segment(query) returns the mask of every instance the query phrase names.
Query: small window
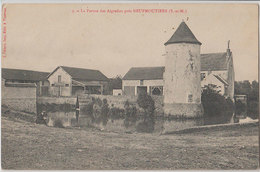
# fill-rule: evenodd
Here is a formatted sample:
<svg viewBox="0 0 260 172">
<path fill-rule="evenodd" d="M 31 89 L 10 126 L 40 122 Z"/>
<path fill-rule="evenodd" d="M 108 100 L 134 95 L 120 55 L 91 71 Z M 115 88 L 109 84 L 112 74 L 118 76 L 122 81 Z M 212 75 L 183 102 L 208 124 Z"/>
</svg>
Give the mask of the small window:
<svg viewBox="0 0 260 172">
<path fill-rule="evenodd" d="M 60 84 L 61 80 L 61 75 L 58 75 L 58 81 Z"/>
<path fill-rule="evenodd" d="M 53 88 L 55 84 L 51 84 L 51 85 Z"/>
<path fill-rule="evenodd" d="M 65 87 L 69 87 L 69 84 L 65 84 Z"/>
<path fill-rule="evenodd" d="M 205 73 L 201 73 L 201 82 L 206 76 L 206 74 Z"/>
<path fill-rule="evenodd" d="M 193 99 L 193 95 L 191 94 L 189 94 L 188 97 L 188 101 L 190 104 L 193 100 L 191 99 Z"/>
<path fill-rule="evenodd" d="M 142 86 L 144 81 L 142 80 L 140 80 L 140 85 Z"/>
<path fill-rule="evenodd" d="M 226 85 L 224 88 L 224 95 L 227 95 L 228 93 L 228 87 Z"/>
</svg>

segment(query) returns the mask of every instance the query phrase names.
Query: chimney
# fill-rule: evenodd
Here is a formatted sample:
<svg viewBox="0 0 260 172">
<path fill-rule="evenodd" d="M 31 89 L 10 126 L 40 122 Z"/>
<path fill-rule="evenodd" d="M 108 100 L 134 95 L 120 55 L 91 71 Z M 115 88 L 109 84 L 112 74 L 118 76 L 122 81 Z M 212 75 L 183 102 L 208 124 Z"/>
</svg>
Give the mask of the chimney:
<svg viewBox="0 0 260 172">
<path fill-rule="evenodd" d="M 227 52 L 227 56 L 231 56 L 231 55 L 230 46 L 229 48 L 230 44 L 230 40 L 228 40 L 228 45 Z"/>
</svg>

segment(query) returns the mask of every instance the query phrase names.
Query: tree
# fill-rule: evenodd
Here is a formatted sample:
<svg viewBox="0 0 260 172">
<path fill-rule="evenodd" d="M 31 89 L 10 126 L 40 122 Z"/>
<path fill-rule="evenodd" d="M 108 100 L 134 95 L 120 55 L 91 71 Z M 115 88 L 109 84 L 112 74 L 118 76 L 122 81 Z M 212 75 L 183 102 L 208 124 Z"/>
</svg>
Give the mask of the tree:
<svg viewBox="0 0 260 172">
<path fill-rule="evenodd" d="M 249 96 L 250 100 L 255 101 L 259 101 L 259 85 L 257 81 L 253 81 L 251 85 L 251 90 L 249 94 Z"/>
<path fill-rule="evenodd" d="M 254 118 L 254 119 L 259 117 L 259 97 L 259 83 L 256 81 L 252 81 L 252 83 L 251 83 L 247 80 L 245 81 L 241 81 L 235 82 L 235 94 L 240 95 L 238 94 L 247 95 L 247 115 L 252 118 Z M 238 104 L 237 103 L 236 108 L 240 108 L 240 104 Z"/>
<path fill-rule="evenodd" d="M 108 87 L 109 93 L 112 94 L 114 88 L 115 89 L 122 89 L 122 77 L 119 75 L 113 78 L 110 78 L 109 80 Z"/>
<path fill-rule="evenodd" d="M 202 93 L 201 99 L 204 110 L 204 116 L 207 117 L 214 117 L 214 120 L 219 121 L 228 122 L 226 121 L 230 120 L 233 114 L 234 106 L 232 100 L 228 98 L 228 100 L 217 91 L 213 88 L 216 88 L 216 86 L 212 85 L 207 85 L 209 86 L 205 86 Z"/>
<path fill-rule="evenodd" d="M 139 106 L 140 107 L 144 109 L 146 111 L 144 112 L 150 115 L 153 115 L 153 113 L 155 109 L 155 103 L 151 96 L 143 93 L 144 94 L 139 94 L 138 97 L 137 102 Z"/>
<path fill-rule="evenodd" d="M 240 100 L 236 101 L 236 107 L 235 111 L 237 115 L 241 115 L 246 112 L 246 104 L 244 103 Z"/>
<path fill-rule="evenodd" d="M 248 95 L 250 93 L 251 89 L 251 85 L 249 81 L 247 80 L 243 81 L 235 81 L 235 94 L 241 94 Z"/>
</svg>

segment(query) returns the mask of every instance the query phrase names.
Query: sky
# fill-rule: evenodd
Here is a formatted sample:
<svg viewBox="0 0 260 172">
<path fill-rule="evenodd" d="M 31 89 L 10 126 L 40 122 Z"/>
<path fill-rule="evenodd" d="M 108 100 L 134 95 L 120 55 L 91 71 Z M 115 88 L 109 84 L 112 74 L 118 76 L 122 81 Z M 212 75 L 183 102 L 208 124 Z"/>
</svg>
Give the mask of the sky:
<svg viewBox="0 0 260 172">
<path fill-rule="evenodd" d="M 107 77 L 114 77 L 118 75 L 124 76 L 127 71 L 132 67 L 151 66 L 164 66 L 165 50 L 164 42 L 167 42 L 182 21 L 184 20 L 198 40 L 202 43 L 201 48 L 201 53 L 210 53 L 225 52 L 227 48 L 227 43 L 230 39 L 230 48 L 233 54 L 235 73 L 235 80 L 239 81 L 244 80 L 258 80 L 258 4 L 183 4 L 165 3 L 161 4 L 157 3 L 151 4 L 129 4 L 8 4 L 3 7 L 6 8 L 6 41 L 1 43 L 6 46 L 5 58 L 2 51 L 2 67 L 11 68 L 51 72 L 58 66 L 67 66 L 91 69 L 97 69 L 104 73 Z M 160 9 L 168 12 L 163 12 L 146 13 L 136 12 L 137 9 Z M 117 12 L 111 13 L 107 10 L 117 10 Z M 176 10 L 184 10 L 177 14 Z"/>
</svg>

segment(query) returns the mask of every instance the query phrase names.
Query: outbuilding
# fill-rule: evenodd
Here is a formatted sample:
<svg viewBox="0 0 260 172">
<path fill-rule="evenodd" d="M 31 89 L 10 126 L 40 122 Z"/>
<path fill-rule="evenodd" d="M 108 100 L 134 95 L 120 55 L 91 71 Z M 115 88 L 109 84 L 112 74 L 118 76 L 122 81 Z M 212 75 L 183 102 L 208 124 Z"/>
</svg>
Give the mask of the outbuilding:
<svg viewBox="0 0 260 172">
<path fill-rule="evenodd" d="M 47 78 L 50 83 L 49 94 L 53 96 L 70 96 L 82 94 L 107 94 L 107 90 L 108 84 L 109 79 L 102 73 L 98 70 L 71 67 L 63 66 L 58 66 L 54 71 L 49 74 Z"/>
</svg>

